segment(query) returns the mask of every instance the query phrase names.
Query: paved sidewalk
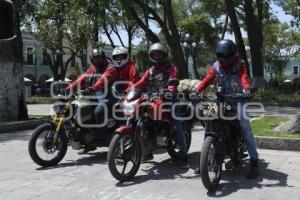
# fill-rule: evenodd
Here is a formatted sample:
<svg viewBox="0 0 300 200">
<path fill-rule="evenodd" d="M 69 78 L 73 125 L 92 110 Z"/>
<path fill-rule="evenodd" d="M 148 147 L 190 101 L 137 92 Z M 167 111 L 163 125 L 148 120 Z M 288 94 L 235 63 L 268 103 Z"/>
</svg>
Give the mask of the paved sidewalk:
<svg viewBox="0 0 300 200">
<path fill-rule="evenodd" d="M 28 111 L 29 115 L 46 115 L 46 116 L 50 115 L 50 110 L 52 106 L 52 104 L 27 104 Z"/>
<path fill-rule="evenodd" d="M 195 175 L 193 171 L 198 165 L 203 134 L 201 127 L 196 127 L 193 134 L 192 146 L 190 152 L 190 161 L 191 169 L 187 170 L 183 170 L 176 166 L 171 161 L 166 153 L 155 155 L 153 162 L 142 165 L 135 179 L 128 183 L 124 184 L 118 183 L 110 174 L 107 166 L 106 157 L 106 148 L 100 149 L 97 152 L 82 156 L 77 155 L 77 152 L 69 149 L 66 156 L 58 166 L 46 169 L 41 168 L 32 162 L 28 154 L 27 147 L 28 140 L 30 136 L 30 131 L 13 133 L 0 135 L 0 199 L 11 200 L 50 200 L 54 199 L 59 200 L 77 200 L 81 199 L 88 200 L 95 199 L 99 200 L 106 199 L 113 200 L 117 199 L 128 200 L 182 200 L 217 199 L 239 200 L 243 199 L 252 200 L 280 200 L 284 199 L 295 200 L 300 200 L 300 153 L 292 152 L 264 150 L 259 150 L 262 161 L 261 169 L 262 175 L 259 179 L 250 181 L 244 178 L 247 169 L 245 166 L 238 171 L 228 172 L 224 172 L 220 189 L 214 194 L 208 194 L 202 184 L 200 177 Z"/>
</svg>

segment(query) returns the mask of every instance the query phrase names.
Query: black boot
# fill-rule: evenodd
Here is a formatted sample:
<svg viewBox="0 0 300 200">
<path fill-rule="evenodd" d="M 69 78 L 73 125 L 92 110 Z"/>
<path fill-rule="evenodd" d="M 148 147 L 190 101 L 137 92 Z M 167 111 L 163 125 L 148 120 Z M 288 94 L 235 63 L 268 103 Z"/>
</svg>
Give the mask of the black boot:
<svg viewBox="0 0 300 200">
<path fill-rule="evenodd" d="M 250 168 L 248 174 L 246 176 L 247 179 L 254 179 L 258 177 L 260 175 L 259 170 L 258 160 L 250 160 Z"/>
<path fill-rule="evenodd" d="M 180 166 L 183 168 L 189 168 L 188 161 L 188 154 L 183 154 L 180 160 Z"/>
<path fill-rule="evenodd" d="M 147 153 L 142 156 L 142 163 L 145 163 L 149 161 L 154 159 L 153 154 L 154 153 L 149 152 L 151 153 Z"/>
<path fill-rule="evenodd" d="M 88 153 L 88 152 L 96 150 L 98 148 L 94 145 L 88 145 L 86 146 L 81 150 L 78 152 L 78 155 L 83 155 Z"/>
<path fill-rule="evenodd" d="M 194 174 L 200 174 L 200 167 L 199 167 L 195 169 Z"/>
</svg>

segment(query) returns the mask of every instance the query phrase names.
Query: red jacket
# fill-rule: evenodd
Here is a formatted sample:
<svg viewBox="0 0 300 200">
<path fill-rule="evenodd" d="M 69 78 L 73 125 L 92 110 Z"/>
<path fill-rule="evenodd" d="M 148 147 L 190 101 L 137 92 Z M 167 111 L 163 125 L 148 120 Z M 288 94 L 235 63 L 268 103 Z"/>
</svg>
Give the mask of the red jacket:
<svg viewBox="0 0 300 200">
<path fill-rule="evenodd" d="M 120 68 L 116 68 L 118 72 L 119 76 L 119 80 L 122 81 L 127 81 L 131 82 L 124 86 L 125 91 L 126 90 L 132 86 L 132 85 L 138 81 L 139 81 L 140 77 L 137 69 L 134 64 L 130 59 L 129 62 L 124 66 Z"/>
<path fill-rule="evenodd" d="M 97 81 L 91 86 L 94 93 L 100 90 L 103 90 L 106 84 L 109 84 L 113 82 L 117 78 L 118 74 L 117 70 L 115 69 L 109 61 L 108 62 L 107 60 L 108 64 L 100 73 Z M 87 77 L 89 77 L 89 75 L 97 74 L 97 71 L 95 66 L 90 66 L 92 67 L 88 68 L 86 72 L 84 73 L 76 80 L 65 89 L 69 90 L 71 89 L 73 90 L 77 88 L 78 86 L 78 85 L 82 87 L 86 87 L 85 85 Z M 104 82 L 107 81 L 107 83 Z"/>
<path fill-rule="evenodd" d="M 150 81 L 149 79 L 152 72 L 152 70 L 161 73 L 165 71 L 163 70 L 167 70 L 167 67 L 171 64 L 169 63 L 168 63 L 161 67 L 153 66 L 149 69 L 148 69 L 140 80 L 132 86 L 133 88 L 144 89 L 148 86 Z M 177 68 L 173 65 L 172 65 L 169 73 L 168 80 L 175 79 L 176 79 L 177 75 Z M 174 92 L 176 91 L 176 87 L 174 86 L 168 86 L 168 90 L 172 92 Z"/>
<path fill-rule="evenodd" d="M 243 89 L 249 90 L 251 86 L 248 75 L 246 69 L 246 64 L 242 59 L 238 58 L 227 68 L 223 70 L 227 75 L 237 63 L 238 65 L 239 63 L 240 67 L 239 72 L 239 76 Z M 208 85 L 212 83 L 212 82 L 215 78 L 215 71 L 213 65 L 212 65 L 209 70 L 207 74 L 204 78 L 200 83 L 196 90 L 198 92 L 202 92 Z M 220 67 L 222 70 L 222 67 L 220 63 Z"/>
</svg>

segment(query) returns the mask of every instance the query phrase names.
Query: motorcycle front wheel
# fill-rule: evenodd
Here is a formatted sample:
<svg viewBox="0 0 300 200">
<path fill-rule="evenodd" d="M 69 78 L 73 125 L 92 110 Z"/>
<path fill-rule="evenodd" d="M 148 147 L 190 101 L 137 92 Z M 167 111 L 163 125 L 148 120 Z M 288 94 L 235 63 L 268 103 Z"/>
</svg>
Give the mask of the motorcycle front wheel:
<svg viewBox="0 0 300 200">
<path fill-rule="evenodd" d="M 141 163 L 141 146 L 138 140 L 134 136 L 133 134 L 127 133 L 116 133 L 113 138 L 109 146 L 108 157 L 108 166 L 111 173 L 113 177 L 121 182 L 127 181 L 133 178 L 137 173 Z"/>
<path fill-rule="evenodd" d="M 221 179 L 222 165 L 222 157 L 218 147 L 214 140 L 214 138 L 210 136 L 206 136 L 204 141 L 201 152 L 200 163 L 200 173 L 202 180 L 203 184 L 208 191 L 212 191 L 216 190 L 219 185 L 220 179 Z"/>
<path fill-rule="evenodd" d="M 54 141 L 54 137 L 56 133 L 52 124 L 48 123 L 41 125 L 35 129 L 29 141 L 28 148 L 29 154 L 33 161 L 37 164 L 43 167 L 47 167 L 57 165 L 64 157 L 67 151 L 68 144 L 67 139 L 64 133 L 59 133 L 58 137 L 56 141 Z"/>
</svg>

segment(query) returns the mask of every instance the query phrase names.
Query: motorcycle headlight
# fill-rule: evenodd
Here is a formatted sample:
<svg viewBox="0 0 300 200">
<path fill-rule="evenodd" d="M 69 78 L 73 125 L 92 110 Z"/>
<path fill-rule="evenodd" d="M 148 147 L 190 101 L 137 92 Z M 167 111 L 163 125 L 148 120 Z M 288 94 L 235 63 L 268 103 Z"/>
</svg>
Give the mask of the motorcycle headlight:
<svg viewBox="0 0 300 200">
<path fill-rule="evenodd" d="M 136 106 L 136 105 L 138 101 L 137 99 L 136 101 L 130 102 L 125 102 L 123 105 L 123 111 L 125 115 L 132 115 L 134 113 Z"/>
<path fill-rule="evenodd" d="M 125 115 L 130 115 L 134 113 L 135 109 L 135 105 L 130 103 L 126 104 L 124 104 L 123 107 L 123 111 Z"/>
<path fill-rule="evenodd" d="M 57 102 L 55 103 L 54 103 L 52 107 L 55 113 L 59 113 L 63 108 L 65 106 L 61 103 L 63 102 Z"/>
</svg>

